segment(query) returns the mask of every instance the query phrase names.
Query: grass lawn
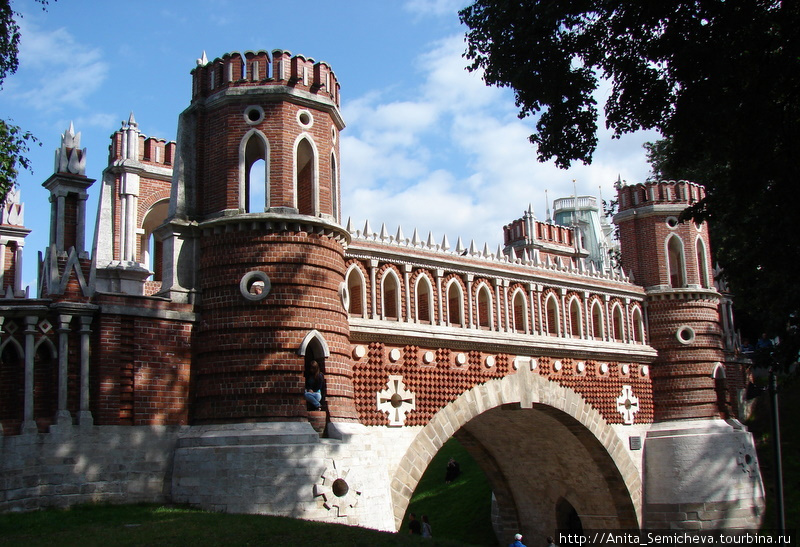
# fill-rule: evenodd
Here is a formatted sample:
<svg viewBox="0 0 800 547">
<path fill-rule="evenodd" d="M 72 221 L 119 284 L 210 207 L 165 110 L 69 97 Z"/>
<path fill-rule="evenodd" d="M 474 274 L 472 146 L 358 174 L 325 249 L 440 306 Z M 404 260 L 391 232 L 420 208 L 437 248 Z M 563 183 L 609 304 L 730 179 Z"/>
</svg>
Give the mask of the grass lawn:
<svg viewBox="0 0 800 547">
<path fill-rule="evenodd" d="M 463 546 L 463 542 L 437 538 L 433 540 L 346 526 L 259 515 L 233 515 L 154 505 L 84 505 L 65 510 L 47 510 L 28 513 L 0 514 L 0 545 L 35 547 L 42 546 L 75 547 L 162 546 L 219 547 L 226 546 L 283 546 L 318 545 L 328 547 L 372 547 L 418 545 L 449 547 Z"/>
</svg>

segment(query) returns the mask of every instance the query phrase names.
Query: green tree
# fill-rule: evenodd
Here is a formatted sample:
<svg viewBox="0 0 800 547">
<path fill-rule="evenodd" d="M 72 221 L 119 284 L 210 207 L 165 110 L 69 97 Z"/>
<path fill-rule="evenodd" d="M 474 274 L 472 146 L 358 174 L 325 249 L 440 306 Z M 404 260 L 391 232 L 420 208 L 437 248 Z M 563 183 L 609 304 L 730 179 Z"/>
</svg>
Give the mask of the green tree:
<svg viewBox="0 0 800 547">
<path fill-rule="evenodd" d="M 538 146 L 538 158 L 567 168 L 575 159 L 589 164 L 597 143 L 599 85 L 606 79 L 611 88 L 604 105 L 605 123 L 616 136 L 642 129 L 657 129 L 667 140 L 650 144 L 658 176 L 693 179 L 705 186 L 707 197 L 687 212 L 687 218 L 710 221 L 713 249 L 737 302 L 771 334 L 792 335 L 788 326 L 800 311 L 800 284 L 795 280 L 800 249 L 800 207 L 797 200 L 800 164 L 794 157 L 800 146 L 800 7 L 795 2 L 771 0 L 710 0 L 650 2 L 627 0 L 479 0 L 460 12 L 461 21 L 468 26 L 466 55 L 472 70 L 483 69 L 486 84 L 513 87 L 521 117 L 539 115 L 531 141 Z"/>
<path fill-rule="evenodd" d="M 15 185 L 19 167 L 30 170 L 30 163 L 25 155 L 29 152 L 29 144 L 38 142 L 32 134 L 5 120 L 0 119 L 0 204 L 4 201 L 7 194 Z M 0 90 L 7 76 L 16 72 L 19 65 L 18 58 L 20 35 L 20 30 L 17 20 L 19 14 L 13 10 L 10 4 L 10 0 L 0 0 Z M 36 0 L 45 9 L 48 0 Z"/>
</svg>

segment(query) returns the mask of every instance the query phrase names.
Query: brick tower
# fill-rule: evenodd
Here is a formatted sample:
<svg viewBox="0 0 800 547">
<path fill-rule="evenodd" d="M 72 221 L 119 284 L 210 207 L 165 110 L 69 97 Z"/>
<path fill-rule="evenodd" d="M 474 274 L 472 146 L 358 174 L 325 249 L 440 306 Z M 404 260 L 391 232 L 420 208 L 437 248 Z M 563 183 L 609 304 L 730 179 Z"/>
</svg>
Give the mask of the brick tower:
<svg viewBox="0 0 800 547">
<path fill-rule="evenodd" d="M 714 288 L 711 266 L 708 225 L 678 221 L 681 212 L 704 197 L 704 190 L 699 185 L 684 181 L 663 181 L 622 187 L 619 191 L 619 211 L 613 220 L 619 227 L 622 266 L 634 282 L 645 288 L 649 344 L 659 352 L 651 368 L 655 422 L 645 440 L 645 487 L 644 526 L 651 528 L 662 526 L 677 514 L 698 510 L 719 516 L 730 526 L 744 527 L 759 522 L 763 493 L 757 469 L 753 470 L 755 451 L 752 437 L 736 418 L 725 377 L 735 378 L 736 365 L 725 328 L 732 328 L 727 313 L 728 299 Z"/>
<path fill-rule="evenodd" d="M 320 362 L 327 378 L 327 410 L 333 420 L 355 420 L 350 359 L 348 319 L 344 305 L 344 253 L 350 235 L 340 224 L 338 172 L 339 132 L 344 126 L 339 110 L 339 85 L 329 65 L 276 49 L 271 55 L 264 51 L 227 54 L 210 62 L 203 56 L 192 73 L 192 102 L 179 118 L 178 145 L 168 222 L 157 230 L 164 252 L 162 296 L 198 303 L 202 319 L 196 330 L 193 421 L 198 424 L 252 421 L 291 421 L 304 419 L 307 411 L 302 394 L 305 368 L 313 358 Z"/>
<path fill-rule="evenodd" d="M 719 308 L 720 294 L 713 288 L 707 226 L 677 220 L 682 211 L 704 197 L 703 188 L 696 184 L 682 181 L 655 183 L 623 187 L 620 192 L 619 210 L 614 222 L 619 224 L 622 266 L 637 284 L 644 286 L 648 294 L 647 309 L 650 343 L 660 351 L 652 371 L 656 421 L 690 418 L 726 417 L 727 409 L 717 395 L 713 370 L 725 361 Z"/>
</svg>

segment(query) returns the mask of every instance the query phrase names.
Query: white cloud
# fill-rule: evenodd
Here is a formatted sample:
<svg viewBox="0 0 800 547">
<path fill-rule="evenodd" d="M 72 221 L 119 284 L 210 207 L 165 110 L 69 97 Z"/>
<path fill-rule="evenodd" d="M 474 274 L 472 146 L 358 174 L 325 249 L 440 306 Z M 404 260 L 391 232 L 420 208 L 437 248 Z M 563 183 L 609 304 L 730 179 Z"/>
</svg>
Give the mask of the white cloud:
<svg viewBox="0 0 800 547">
<path fill-rule="evenodd" d="M 86 46 L 78 41 L 65 28 L 44 32 L 37 26 L 22 19 L 20 26 L 22 35 L 19 54 L 20 68 L 9 90 L 12 97 L 44 112 L 54 112 L 65 106 L 78 107 L 86 106 L 86 100 L 94 92 L 101 87 L 108 73 L 108 64 L 105 60 L 101 51 Z"/>
<path fill-rule="evenodd" d="M 536 150 L 528 139 L 536 120 L 519 120 L 511 90 L 485 86 L 479 74 L 465 71 L 463 39 L 459 34 L 437 42 L 417 60 L 419 86 L 409 89 L 403 102 L 386 100 L 387 93 L 372 91 L 346 105 L 346 118 L 351 122 L 342 144 L 345 213 L 351 215 L 358 230 L 367 218 L 376 232 L 384 221 L 392 235 L 400 224 L 408 238 L 416 227 L 424 239 L 431 230 L 438 243 L 446 233 L 453 247 L 460 234 L 466 246 L 473 238 L 481 248 L 486 241 L 492 253 L 502 238 L 502 226 L 520 217 L 530 202 L 538 218 L 546 218 L 545 190 L 549 200 L 578 193 L 612 198 L 612 185 L 619 175 L 633 183 L 642 180 L 648 174 L 641 143 L 656 138 L 655 134 L 626 136 L 612 141 L 610 132 L 602 128 L 599 133 L 600 144 L 592 166 L 576 165 L 567 171 L 536 161 Z M 436 10 L 440 3 L 408 2 L 417 9 Z"/>
</svg>

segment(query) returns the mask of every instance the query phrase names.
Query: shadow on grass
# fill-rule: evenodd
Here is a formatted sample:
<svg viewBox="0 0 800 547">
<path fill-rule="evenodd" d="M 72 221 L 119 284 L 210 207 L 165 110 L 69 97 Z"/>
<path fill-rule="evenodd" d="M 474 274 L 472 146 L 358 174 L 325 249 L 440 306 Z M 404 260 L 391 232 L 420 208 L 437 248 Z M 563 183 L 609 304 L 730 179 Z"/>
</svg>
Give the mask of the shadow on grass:
<svg viewBox="0 0 800 547">
<path fill-rule="evenodd" d="M 427 515 L 432 528 L 434 539 L 444 538 L 455 541 L 460 545 L 496 546 L 497 542 L 491 523 L 491 489 L 484 473 L 463 447 L 455 438 L 451 438 L 439 451 L 432 460 L 417 486 L 404 518 L 401 534 L 408 534 L 408 516 L 412 511 L 420 521 L 423 515 Z M 451 456 L 460 464 L 461 473 L 459 477 L 449 484 L 445 483 L 446 464 Z"/>
</svg>

